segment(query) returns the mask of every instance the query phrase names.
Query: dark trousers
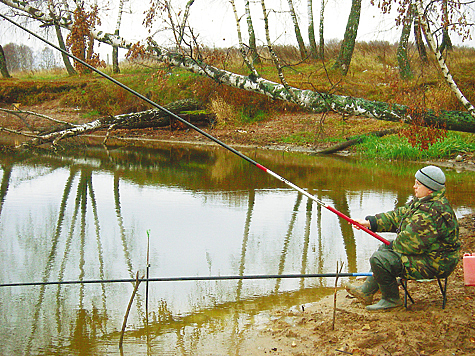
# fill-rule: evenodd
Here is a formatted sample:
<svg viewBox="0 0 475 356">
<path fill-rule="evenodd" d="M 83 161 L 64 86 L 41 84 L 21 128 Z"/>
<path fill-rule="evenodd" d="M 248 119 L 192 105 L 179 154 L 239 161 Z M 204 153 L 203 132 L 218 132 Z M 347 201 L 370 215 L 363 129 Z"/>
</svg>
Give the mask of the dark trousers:
<svg viewBox="0 0 475 356">
<path fill-rule="evenodd" d="M 392 250 L 389 246 L 384 244 L 379 247 L 373 254 L 370 258 L 371 269 L 375 280 L 379 285 L 390 285 L 396 282 L 396 278 L 402 276 L 403 272 L 403 267 L 401 259 L 399 254 Z"/>
</svg>

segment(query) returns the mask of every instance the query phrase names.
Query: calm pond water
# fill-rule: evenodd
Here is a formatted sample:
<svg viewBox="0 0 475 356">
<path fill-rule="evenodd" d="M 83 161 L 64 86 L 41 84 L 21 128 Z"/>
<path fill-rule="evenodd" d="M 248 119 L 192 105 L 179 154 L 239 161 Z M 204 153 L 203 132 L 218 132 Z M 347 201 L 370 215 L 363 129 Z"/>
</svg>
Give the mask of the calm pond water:
<svg viewBox="0 0 475 356">
<path fill-rule="evenodd" d="M 162 144 L 152 148 L 78 149 L 71 153 L 18 156 L 1 155 L 0 218 L 0 284 L 13 283 L 130 279 L 145 276 L 148 262 L 150 277 L 211 276 L 318 273 L 334 273 L 338 262 L 344 264 L 344 272 L 365 272 L 369 270 L 368 258 L 380 243 L 369 235 L 353 229 L 338 217 L 232 153 L 215 146 L 177 146 Z M 134 289 L 133 282 L 0 287 L 0 354 L 99 355 L 121 354 L 136 355 L 156 354 L 185 355 L 223 354 L 238 355 L 246 330 L 265 324 L 270 309 L 279 306 L 289 307 L 315 301 L 333 292 L 334 278 L 152 282 L 140 284 L 130 309 L 122 352 L 118 347 L 122 325 Z M 317 157 L 293 153 L 252 150 L 245 154 L 347 215 L 358 218 L 403 204 L 411 197 L 414 173 L 421 165 L 386 162 L 362 162 L 340 157 Z M 448 180 L 448 195 L 459 217 L 475 210 L 475 181 L 473 173 L 445 169 Z"/>
</svg>

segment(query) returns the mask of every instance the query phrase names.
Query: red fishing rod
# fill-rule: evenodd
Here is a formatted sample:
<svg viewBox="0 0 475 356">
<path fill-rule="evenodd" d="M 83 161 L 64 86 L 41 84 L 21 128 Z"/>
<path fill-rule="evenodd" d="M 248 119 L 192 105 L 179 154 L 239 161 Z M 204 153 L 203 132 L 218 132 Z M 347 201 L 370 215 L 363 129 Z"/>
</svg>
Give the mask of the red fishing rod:
<svg viewBox="0 0 475 356">
<path fill-rule="evenodd" d="M 0 17 L 1 17 L 28 33 L 45 43 L 73 59 L 85 66 L 96 73 L 114 83 L 127 91 L 140 98 L 149 104 L 164 112 L 174 118 L 213 141 L 219 145 L 230 151 L 267 173 L 281 181 L 293 189 L 299 192 L 340 217 L 387 245 L 389 245 L 389 241 L 365 227 L 349 217 L 323 202 L 303 189 L 299 187 L 267 168 L 248 157 L 242 153 L 231 147 L 177 115 L 120 82 L 104 73 L 77 57 L 71 54 L 52 43 L 26 28 L 0 13 Z"/>
</svg>

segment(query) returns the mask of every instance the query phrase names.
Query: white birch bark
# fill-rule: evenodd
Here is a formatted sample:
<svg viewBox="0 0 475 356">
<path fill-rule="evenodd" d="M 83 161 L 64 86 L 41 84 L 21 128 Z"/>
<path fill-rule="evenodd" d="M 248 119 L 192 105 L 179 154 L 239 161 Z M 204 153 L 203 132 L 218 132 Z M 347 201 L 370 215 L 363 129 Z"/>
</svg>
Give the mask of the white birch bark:
<svg viewBox="0 0 475 356">
<path fill-rule="evenodd" d="M 293 94 L 292 90 L 287 82 L 283 73 L 282 68 L 280 61 L 273 48 L 271 40 L 269 31 L 268 18 L 268 13 L 265 4 L 265 0 L 261 0 L 261 5 L 263 13 L 264 20 L 265 26 L 265 32 L 266 36 L 267 46 L 272 58 L 282 84 L 287 92 L 290 94 L 293 102 L 297 102 L 299 101 Z"/>
<path fill-rule="evenodd" d="M 120 28 L 122 19 L 123 10 L 124 2 L 127 0 L 119 0 L 119 6 L 117 20 L 115 30 L 114 34 L 119 35 Z M 120 72 L 118 56 L 118 47 L 113 45 L 112 56 L 113 73 L 118 73 Z"/>
<path fill-rule="evenodd" d="M 230 0 L 232 7 L 236 23 L 236 26 L 239 44 L 239 49 L 242 57 L 246 65 L 254 76 L 256 78 L 260 76 L 254 66 L 253 62 L 250 62 L 246 53 L 246 50 L 242 39 L 242 35 L 240 23 L 240 18 L 238 15 L 234 0 Z"/>
<path fill-rule="evenodd" d="M 245 6 L 246 20 L 248 29 L 249 37 L 249 43 L 250 51 L 252 59 L 252 63 L 255 63 L 259 61 L 258 53 L 257 50 L 257 46 L 254 28 L 251 16 L 250 9 L 250 2 L 249 0 L 245 0 Z"/>
<path fill-rule="evenodd" d="M 124 2 L 127 0 L 119 0 L 119 4 L 118 15 L 115 30 L 119 32 L 121 24 L 123 11 Z"/>
<path fill-rule="evenodd" d="M 325 54 L 324 45 L 325 45 L 324 38 L 324 12 L 326 4 L 326 0 L 322 0 L 321 3 L 320 15 L 319 24 L 319 54 L 321 59 L 324 59 L 324 52 Z"/>
<path fill-rule="evenodd" d="M 300 29 L 297 16 L 295 12 L 294 6 L 292 0 L 287 0 L 289 7 L 290 13 L 294 27 L 294 29 L 301 57 L 303 59 L 306 57 L 307 53 Z"/>
<path fill-rule="evenodd" d="M 435 41 L 430 30 L 425 16 L 423 7 L 422 0 L 416 0 L 416 9 L 420 24 L 421 25 L 426 36 L 426 39 L 431 49 L 434 54 L 444 76 L 444 77 L 450 88 L 457 98 L 467 110 L 474 119 L 475 117 L 475 108 L 470 102 L 464 95 L 458 87 L 450 72 L 448 67 L 443 56 L 438 49 Z"/>
<path fill-rule="evenodd" d="M 315 36 L 314 16 L 313 15 L 313 0 L 307 0 L 307 4 L 308 24 L 308 35 L 311 54 L 312 59 L 313 58 L 317 58 L 317 46 Z"/>
</svg>

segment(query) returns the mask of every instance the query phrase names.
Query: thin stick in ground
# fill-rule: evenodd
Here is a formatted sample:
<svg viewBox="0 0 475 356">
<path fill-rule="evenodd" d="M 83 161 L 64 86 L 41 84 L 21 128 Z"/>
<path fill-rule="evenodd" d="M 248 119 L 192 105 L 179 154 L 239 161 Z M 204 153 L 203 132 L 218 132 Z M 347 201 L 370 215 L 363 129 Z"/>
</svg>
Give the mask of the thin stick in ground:
<svg viewBox="0 0 475 356">
<path fill-rule="evenodd" d="M 339 262 L 337 260 L 337 266 L 335 283 L 334 294 L 333 316 L 332 323 L 332 330 L 334 330 L 335 326 L 336 315 L 337 295 L 337 287 L 338 283 L 339 275 L 341 272 L 344 264 L 342 261 L 341 266 L 339 266 Z"/>
<path fill-rule="evenodd" d="M 123 339 L 127 322 L 128 316 L 135 296 L 141 281 L 142 278 L 143 280 L 143 275 L 139 280 L 139 273 L 137 270 L 136 279 L 136 280 L 133 292 L 130 299 L 126 313 L 124 317 L 121 333 L 119 344 L 119 348 L 122 349 Z"/>
</svg>

